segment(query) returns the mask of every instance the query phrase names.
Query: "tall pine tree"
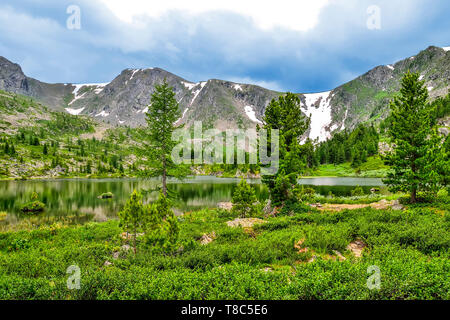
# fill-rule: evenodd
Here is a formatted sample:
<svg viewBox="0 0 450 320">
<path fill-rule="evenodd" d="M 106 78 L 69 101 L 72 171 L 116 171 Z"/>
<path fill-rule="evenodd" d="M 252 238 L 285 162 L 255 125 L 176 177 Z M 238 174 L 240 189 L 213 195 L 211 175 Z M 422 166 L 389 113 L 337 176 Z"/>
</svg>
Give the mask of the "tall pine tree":
<svg viewBox="0 0 450 320">
<path fill-rule="evenodd" d="M 433 117 L 433 107 L 427 102 L 428 96 L 428 91 L 423 82 L 419 80 L 419 74 L 407 72 L 404 76 L 401 83 L 400 95 L 394 98 L 390 105 L 391 113 L 390 118 L 391 124 L 387 131 L 393 147 L 392 151 L 385 156 L 385 162 L 393 168 L 384 181 L 394 192 L 401 191 L 410 193 L 410 199 L 413 204 L 417 201 L 417 192 L 422 191 L 429 191 L 434 187 L 439 179 L 435 169 L 440 147 L 440 140 L 436 133 L 436 121 Z"/>
<path fill-rule="evenodd" d="M 175 98 L 175 93 L 165 80 L 163 84 L 155 86 L 155 90 L 151 97 L 151 102 L 147 114 L 146 120 L 148 124 L 148 139 L 145 153 L 149 155 L 151 171 L 150 169 L 150 176 L 157 176 L 162 178 L 162 193 L 167 197 L 167 178 L 172 177 L 181 178 L 185 177 L 188 173 L 186 166 L 181 165 L 177 165 L 173 162 L 171 157 L 172 149 L 176 146 L 176 142 L 172 141 L 172 134 L 177 127 L 175 125 L 176 121 L 182 116 L 179 110 L 179 106 Z"/>
<path fill-rule="evenodd" d="M 280 167 L 278 173 L 272 176 L 263 176 L 263 181 L 269 188 L 271 194 L 271 198 L 274 205 L 280 205 L 289 198 L 290 191 L 297 183 L 297 179 L 299 175 L 306 167 L 306 162 L 301 154 L 302 150 L 300 146 L 299 139 L 306 131 L 309 128 L 310 120 L 303 115 L 301 109 L 301 99 L 296 95 L 288 92 L 285 96 L 281 96 L 278 100 L 273 99 L 266 109 L 264 116 L 264 124 L 263 128 L 268 130 L 273 129 L 279 129 L 279 145 Z"/>
</svg>

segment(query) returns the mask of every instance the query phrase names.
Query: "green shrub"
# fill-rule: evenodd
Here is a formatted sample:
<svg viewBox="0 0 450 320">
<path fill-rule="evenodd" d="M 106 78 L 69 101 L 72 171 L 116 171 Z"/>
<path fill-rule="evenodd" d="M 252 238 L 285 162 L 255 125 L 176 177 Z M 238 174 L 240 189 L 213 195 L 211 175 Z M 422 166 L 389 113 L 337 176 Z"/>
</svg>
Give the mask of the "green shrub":
<svg viewBox="0 0 450 320">
<path fill-rule="evenodd" d="M 32 230 L 0 232 L 0 299 L 237 299 L 293 299 L 398 299 L 450 299 L 450 283 L 447 278 L 450 267 L 450 218 L 448 205 L 424 204 L 408 207 L 405 211 L 364 209 L 327 212 L 303 208 L 303 204 L 284 205 L 291 214 L 269 218 L 266 223 L 253 227 L 252 231 L 228 227 L 226 222 L 233 218 L 214 210 L 203 210 L 185 215 L 177 224 L 174 250 L 154 250 L 154 246 L 141 246 L 137 254 L 121 254 L 117 260 L 112 257 L 123 244 L 119 221 L 109 221 L 102 223 L 88 223 L 82 226 L 33 226 Z M 82 271 L 81 290 L 67 290 L 67 266 L 77 264 Z M 367 289 L 368 266 L 377 265 L 381 271 L 381 290 Z M 365 255 L 356 259 L 345 247 L 357 237 L 366 244 Z M 215 240 L 202 246 L 198 240 L 201 235 L 215 231 Z M 305 253 L 299 253 L 295 245 L 301 239 L 305 239 L 303 245 L 309 250 Z M 338 250 L 347 260 L 337 260 L 334 250 Z M 105 261 L 110 261 L 113 265 L 105 266 Z M 166 206 L 161 204 L 159 208 L 164 211 Z M 314 262 L 308 262 L 315 255 Z"/>
<path fill-rule="evenodd" d="M 315 189 L 308 187 L 304 187 L 302 184 L 301 186 L 297 186 L 294 190 L 294 192 L 296 195 L 297 200 L 301 202 L 308 202 L 313 201 L 314 198 L 316 193 Z"/>
<path fill-rule="evenodd" d="M 106 193 L 101 194 L 98 198 L 101 199 L 108 199 L 113 198 L 114 195 L 112 194 L 114 193 L 108 192 Z"/>
<path fill-rule="evenodd" d="M 437 197 L 435 198 L 439 201 L 438 202 L 450 203 L 450 199 L 448 190 L 444 188 L 437 192 Z"/>
<path fill-rule="evenodd" d="M 354 196 L 363 196 L 364 194 L 364 190 L 359 186 L 356 187 L 356 188 L 351 191 L 351 195 Z"/>
<path fill-rule="evenodd" d="M 41 202 L 36 200 L 36 201 L 29 202 L 23 205 L 22 204 L 21 211 L 25 213 L 34 214 L 38 213 L 43 212 L 45 208 L 45 204 Z"/>
<path fill-rule="evenodd" d="M 242 217 L 254 216 L 257 212 L 257 200 L 254 189 L 247 183 L 245 179 L 242 179 L 235 191 L 233 195 L 232 200 L 233 205 L 232 212 L 238 214 Z"/>
</svg>

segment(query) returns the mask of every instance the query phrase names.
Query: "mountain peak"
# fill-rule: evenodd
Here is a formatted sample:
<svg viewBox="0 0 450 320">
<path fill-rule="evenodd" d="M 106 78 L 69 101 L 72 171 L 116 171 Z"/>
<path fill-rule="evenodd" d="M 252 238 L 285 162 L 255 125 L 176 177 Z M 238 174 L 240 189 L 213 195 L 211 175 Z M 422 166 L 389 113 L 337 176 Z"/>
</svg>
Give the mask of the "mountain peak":
<svg viewBox="0 0 450 320">
<path fill-rule="evenodd" d="M 4 57 L 0 56 L 0 89 L 7 91 L 16 93 L 25 94 L 28 90 L 28 83 L 27 78 L 19 65 L 10 61 Z"/>
<path fill-rule="evenodd" d="M 97 84 L 48 84 L 25 76 L 20 66 L 0 56 L 0 89 L 15 92 L 33 97 L 51 108 L 77 115 L 87 115 L 99 120 L 115 125 L 139 126 L 146 125 L 145 116 L 155 86 L 166 80 L 174 90 L 176 99 L 179 104 L 182 116 L 178 123 L 190 126 L 196 121 L 202 121 L 204 127 L 214 127 L 219 129 L 255 127 L 262 120 L 265 109 L 272 99 L 276 99 L 283 94 L 254 85 L 215 79 L 199 82 L 192 82 L 160 68 L 131 68 L 123 70 L 118 76 L 109 83 Z M 304 114 L 311 117 L 311 125 L 305 137 L 322 141 L 330 137 L 334 130 L 352 129 L 361 122 L 378 121 L 388 115 L 389 102 L 398 90 L 402 75 L 409 70 L 420 74 L 429 90 L 431 99 L 447 94 L 450 84 L 450 48 L 431 46 L 416 55 L 392 64 L 379 66 L 329 92 L 313 94 L 298 94 L 302 102 L 302 110 Z"/>
</svg>

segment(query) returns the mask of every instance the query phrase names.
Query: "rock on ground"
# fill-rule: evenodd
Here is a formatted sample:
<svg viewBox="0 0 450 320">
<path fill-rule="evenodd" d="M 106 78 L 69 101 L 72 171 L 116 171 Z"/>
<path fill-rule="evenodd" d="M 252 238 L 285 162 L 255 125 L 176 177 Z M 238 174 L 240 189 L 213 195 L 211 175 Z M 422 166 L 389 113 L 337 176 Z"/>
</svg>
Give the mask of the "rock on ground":
<svg viewBox="0 0 450 320">
<path fill-rule="evenodd" d="M 227 210 L 231 210 L 233 206 L 231 202 L 219 202 L 221 203 L 217 203 L 219 204 L 217 205 L 219 209 Z"/>
<path fill-rule="evenodd" d="M 214 231 L 208 234 L 205 234 L 201 237 L 200 241 L 201 245 L 206 245 L 212 242 L 216 237 L 216 233 Z"/>
<path fill-rule="evenodd" d="M 367 204 L 324 204 L 321 206 L 311 205 L 319 210 L 330 211 L 340 211 L 348 209 L 348 210 L 352 210 L 370 207 L 374 209 L 381 210 L 391 209 L 396 210 L 403 210 L 404 206 L 400 204 L 398 200 L 392 201 L 388 201 L 383 199 L 378 202 Z"/>
<path fill-rule="evenodd" d="M 352 242 L 347 246 L 347 250 L 351 251 L 352 252 L 354 256 L 358 258 L 362 256 L 362 252 L 367 245 L 361 240 L 356 240 Z"/>
<path fill-rule="evenodd" d="M 238 218 L 232 221 L 228 221 L 227 224 L 230 227 L 238 227 L 240 226 L 244 228 L 250 228 L 254 226 L 255 225 L 260 224 L 267 223 L 267 221 L 257 218 Z"/>
</svg>

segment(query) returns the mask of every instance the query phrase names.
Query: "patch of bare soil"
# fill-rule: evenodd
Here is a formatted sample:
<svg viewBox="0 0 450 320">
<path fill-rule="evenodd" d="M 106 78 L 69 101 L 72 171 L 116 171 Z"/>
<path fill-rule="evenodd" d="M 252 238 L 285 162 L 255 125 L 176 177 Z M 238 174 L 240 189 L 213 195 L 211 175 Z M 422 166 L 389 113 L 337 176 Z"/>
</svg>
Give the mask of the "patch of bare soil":
<svg viewBox="0 0 450 320">
<path fill-rule="evenodd" d="M 206 245 L 212 242 L 216 238 L 216 234 L 214 231 L 208 234 L 204 234 L 200 239 L 200 244 L 202 245 Z"/>
<path fill-rule="evenodd" d="M 267 221 L 257 218 L 238 218 L 232 221 L 228 221 L 227 224 L 230 227 L 238 227 L 240 226 L 244 228 L 250 228 L 254 226 L 255 225 L 260 224 L 267 223 Z"/>
<path fill-rule="evenodd" d="M 322 204 L 324 205 L 317 204 L 313 204 L 310 206 L 319 209 L 317 210 L 326 211 L 333 211 L 352 210 L 370 207 L 379 210 L 393 209 L 396 210 L 403 210 L 403 206 L 397 200 L 389 201 L 383 199 L 378 202 L 367 204 Z"/>
<path fill-rule="evenodd" d="M 118 260 L 121 255 L 126 255 L 126 254 L 130 249 L 131 251 L 131 246 L 126 244 L 124 245 L 122 245 L 119 251 L 113 252 L 113 254 L 112 256 L 114 260 Z"/>
<path fill-rule="evenodd" d="M 134 238 L 134 234 L 126 232 L 122 232 L 120 236 L 121 238 L 126 240 L 130 240 Z M 144 233 L 137 233 L 136 235 L 136 239 L 137 238 L 144 236 Z"/>
<path fill-rule="evenodd" d="M 82 140 L 83 139 L 91 139 L 95 137 L 95 139 L 99 140 L 103 139 L 105 133 L 110 127 L 104 124 L 100 124 L 96 129 L 96 131 L 92 133 L 85 133 L 80 136 Z"/>
<path fill-rule="evenodd" d="M 263 209 L 264 215 L 265 213 L 265 217 L 273 217 L 277 215 L 280 212 L 281 208 L 279 207 L 272 207 L 271 200 L 269 200 Z"/>
<path fill-rule="evenodd" d="M 308 248 L 303 246 L 303 244 L 305 241 L 304 237 L 303 239 L 301 239 L 297 242 L 294 244 L 294 248 L 298 250 L 298 253 L 304 253 L 308 252 L 309 249 Z"/>
<path fill-rule="evenodd" d="M 363 241 L 358 239 L 352 242 L 347 246 L 347 250 L 348 250 L 353 253 L 354 256 L 358 258 L 362 256 L 363 249 L 367 247 L 367 246 Z"/>
<path fill-rule="evenodd" d="M 334 255 L 328 254 L 319 254 L 314 251 L 315 250 L 310 250 L 309 248 L 304 245 L 305 240 L 304 238 L 297 241 L 294 245 L 294 247 L 300 254 L 310 252 L 311 256 L 306 262 L 304 261 L 299 261 L 296 263 L 311 263 L 315 261 L 318 257 L 320 257 L 325 260 L 341 261 L 345 261 L 347 259 L 338 251 L 333 249 Z"/>
<path fill-rule="evenodd" d="M 335 250 L 333 250 L 334 253 L 339 261 L 345 261 L 346 259 L 339 251 Z"/>
</svg>

